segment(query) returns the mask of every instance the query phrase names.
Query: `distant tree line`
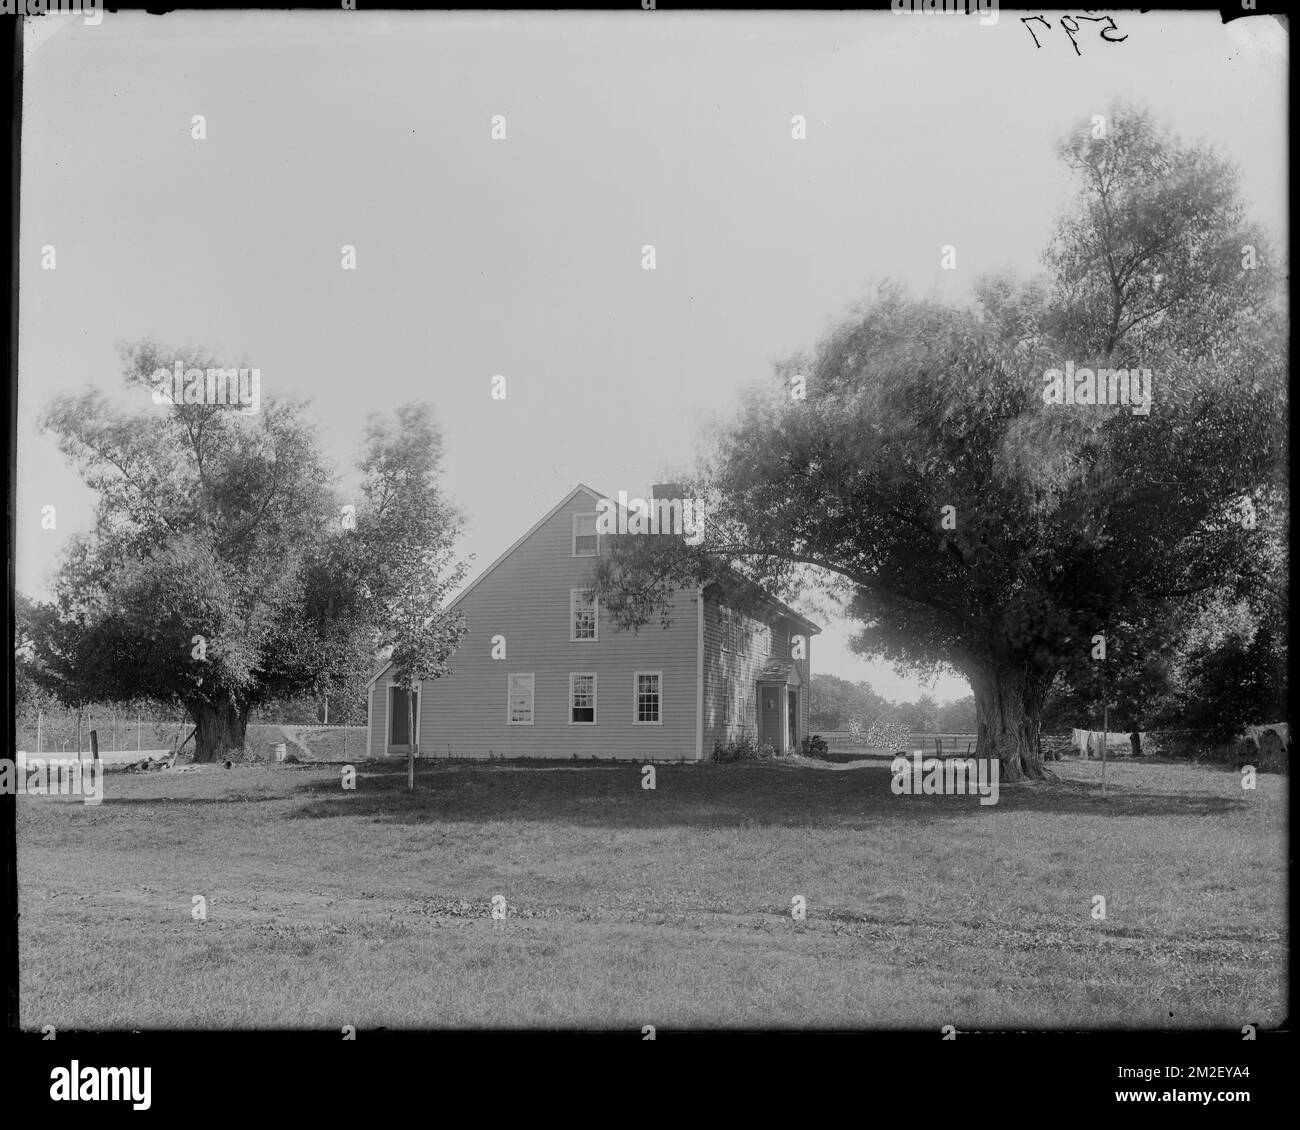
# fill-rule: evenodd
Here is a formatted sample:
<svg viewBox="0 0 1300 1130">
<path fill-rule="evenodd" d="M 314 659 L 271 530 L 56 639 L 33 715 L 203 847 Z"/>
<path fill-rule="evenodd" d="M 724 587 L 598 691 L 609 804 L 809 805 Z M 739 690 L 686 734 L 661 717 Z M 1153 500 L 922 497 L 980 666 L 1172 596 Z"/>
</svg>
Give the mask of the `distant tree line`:
<svg viewBox="0 0 1300 1130">
<path fill-rule="evenodd" d="M 831 674 L 813 674 L 810 686 L 810 728 L 812 732 L 848 729 L 850 721 L 857 720 L 864 728 L 873 723 L 898 722 L 912 732 L 937 733 L 976 733 L 976 704 L 973 694 L 948 704 L 938 704 L 931 695 L 922 695 L 914 702 L 891 702 L 878 695 L 867 681 L 853 682 Z"/>
</svg>

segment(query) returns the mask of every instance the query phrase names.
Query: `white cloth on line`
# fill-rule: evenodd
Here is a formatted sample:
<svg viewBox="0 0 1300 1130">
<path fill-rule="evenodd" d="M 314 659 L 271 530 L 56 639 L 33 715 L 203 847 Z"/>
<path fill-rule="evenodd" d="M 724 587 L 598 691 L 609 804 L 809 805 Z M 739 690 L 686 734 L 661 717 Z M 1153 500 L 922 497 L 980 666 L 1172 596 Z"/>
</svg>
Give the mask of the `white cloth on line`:
<svg viewBox="0 0 1300 1130">
<path fill-rule="evenodd" d="M 1107 756 L 1113 756 L 1111 751 L 1122 750 L 1125 756 L 1132 754 L 1131 732 L 1111 732 L 1093 731 L 1074 728 L 1071 734 L 1071 747 L 1078 751 L 1080 757 L 1094 756 L 1101 758 L 1104 744 Z M 1140 739 L 1145 747 L 1148 736 L 1146 732 L 1139 732 Z"/>
</svg>

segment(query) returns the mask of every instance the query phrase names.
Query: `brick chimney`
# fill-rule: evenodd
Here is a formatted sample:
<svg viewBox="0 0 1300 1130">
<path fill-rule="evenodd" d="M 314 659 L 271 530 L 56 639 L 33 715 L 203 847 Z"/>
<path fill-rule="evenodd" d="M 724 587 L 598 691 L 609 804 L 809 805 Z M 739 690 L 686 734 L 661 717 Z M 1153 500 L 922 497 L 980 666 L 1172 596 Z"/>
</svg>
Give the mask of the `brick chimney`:
<svg viewBox="0 0 1300 1130">
<path fill-rule="evenodd" d="M 681 485 L 676 483 L 660 483 L 651 486 L 649 500 L 653 519 L 657 524 L 660 533 L 681 537 L 686 534 L 686 520 L 684 491 Z M 659 505 L 661 501 L 667 504 L 663 512 L 659 514 Z"/>
</svg>

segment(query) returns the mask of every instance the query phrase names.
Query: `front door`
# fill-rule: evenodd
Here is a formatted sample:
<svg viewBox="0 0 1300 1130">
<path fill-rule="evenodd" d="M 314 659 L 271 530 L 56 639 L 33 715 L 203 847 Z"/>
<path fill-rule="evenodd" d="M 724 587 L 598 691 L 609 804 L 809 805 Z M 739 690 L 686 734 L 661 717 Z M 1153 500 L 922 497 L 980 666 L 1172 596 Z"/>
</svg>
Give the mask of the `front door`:
<svg viewBox="0 0 1300 1130">
<path fill-rule="evenodd" d="M 782 734 L 783 688 L 777 685 L 766 685 L 760 684 L 758 690 L 760 744 L 768 745 L 778 752 L 783 749 Z"/>
<path fill-rule="evenodd" d="M 408 711 L 407 694 L 404 688 L 394 687 L 391 690 L 390 731 L 389 746 L 405 749 L 410 745 L 410 719 Z M 418 714 L 418 691 L 412 692 L 413 706 Z"/>
<path fill-rule="evenodd" d="M 798 734 L 798 692 L 793 689 L 788 689 L 788 747 L 797 749 L 799 741 Z"/>
</svg>

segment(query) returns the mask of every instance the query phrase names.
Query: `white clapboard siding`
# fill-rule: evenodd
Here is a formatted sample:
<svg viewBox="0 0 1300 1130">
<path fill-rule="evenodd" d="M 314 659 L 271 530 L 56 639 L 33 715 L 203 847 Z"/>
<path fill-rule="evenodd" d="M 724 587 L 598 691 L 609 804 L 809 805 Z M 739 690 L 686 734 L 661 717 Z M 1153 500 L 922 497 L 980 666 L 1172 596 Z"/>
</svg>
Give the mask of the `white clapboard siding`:
<svg viewBox="0 0 1300 1130">
<path fill-rule="evenodd" d="M 680 591 L 674 597 L 671 628 L 664 630 L 656 619 L 636 633 L 616 631 L 606 614 L 600 613 L 597 642 L 570 640 L 570 592 L 586 586 L 595 558 L 572 556 L 572 515 L 594 512 L 597 495 L 580 489 L 484 574 L 480 576 L 455 605 L 467 619 L 469 632 L 452 661 L 453 675 L 422 686 L 418 734 L 421 758 L 614 758 L 634 761 L 696 759 L 698 607 L 694 590 Z M 634 675 L 638 671 L 661 671 L 661 725 L 634 725 Z M 507 725 L 508 675 L 531 672 L 535 676 L 534 725 Z M 597 674 L 596 725 L 569 724 L 570 673 Z M 378 756 L 397 752 L 388 743 L 388 693 L 392 671 L 384 671 L 372 689 L 372 748 Z M 493 636 L 505 637 L 506 658 L 492 659 Z"/>
</svg>

